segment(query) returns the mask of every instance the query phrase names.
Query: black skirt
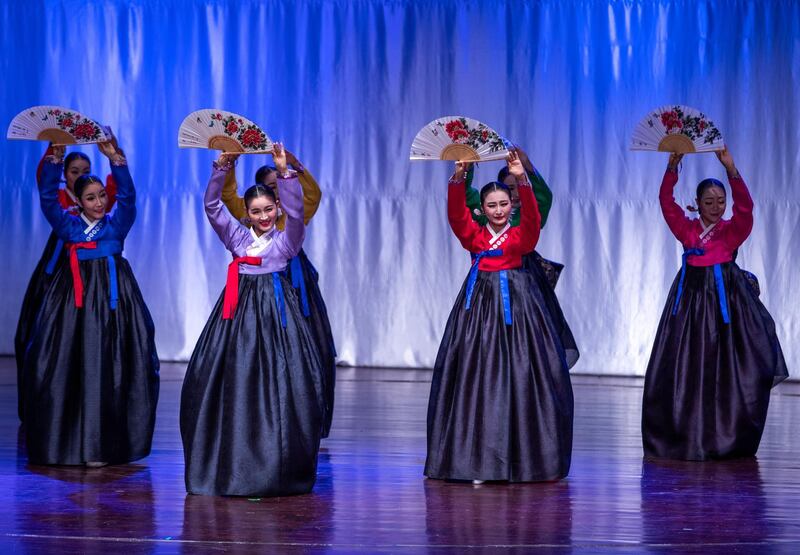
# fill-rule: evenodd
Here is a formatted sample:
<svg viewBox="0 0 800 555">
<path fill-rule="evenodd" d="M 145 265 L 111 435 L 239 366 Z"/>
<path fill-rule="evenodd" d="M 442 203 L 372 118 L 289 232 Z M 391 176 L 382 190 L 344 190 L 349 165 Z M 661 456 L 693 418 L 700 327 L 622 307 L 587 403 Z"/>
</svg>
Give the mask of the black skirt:
<svg viewBox="0 0 800 555">
<path fill-rule="evenodd" d="M 280 310 L 276 301 L 272 274 L 239 275 L 239 294 L 238 303 L 232 319 L 222 320 L 223 291 L 195 347 L 185 377 L 181 395 L 180 422 L 185 461 L 185 479 L 187 491 L 194 494 L 264 497 L 308 493 L 316 481 L 317 457 L 324 419 L 324 405 L 319 354 L 308 322 L 302 315 L 298 295 L 284 276 L 279 277 L 284 294 L 286 327 L 282 327 Z"/>
<path fill-rule="evenodd" d="M 563 265 L 545 259 L 535 251 L 523 256 L 523 267 L 532 273 L 546 305 L 551 314 L 551 318 L 556 327 L 566 354 L 568 368 L 572 368 L 580 356 L 573 334 L 564 316 L 555 292 L 555 285 L 563 269 Z"/>
<path fill-rule="evenodd" d="M 150 452 L 159 388 L 159 364 L 154 339 L 154 325 L 128 262 L 117 254 L 118 307 L 114 310 L 110 308 L 108 262 L 106 258 L 79 262 L 85 290 L 83 309 L 75 306 L 72 275 L 69 265 L 63 265 L 54 276 L 52 284 L 44 296 L 25 361 L 24 397 L 26 442 L 29 461 L 34 464 L 54 464 L 73 465 L 94 461 L 114 464 L 130 462 L 147 456 Z"/>
<path fill-rule="evenodd" d="M 430 478 L 465 480 L 542 481 L 559 479 L 567 475 L 570 465 L 572 444 L 573 398 L 565 350 L 558 329 L 533 273 L 523 269 L 507 270 L 513 323 L 505 324 L 499 272 L 479 271 L 469 311 L 465 309 L 466 281 L 458 296 L 447 323 L 435 364 L 428 410 L 428 454 L 424 474 Z"/>
<path fill-rule="evenodd" d="M 677 310 L 673 316 L 680 274 L 674 280 L 657 332 L 645 379 L 642 420 L 642 430 L 645 455 L 672 459 L 699 460 L 751 456 L 757 452 L 766 420 L 771 388 L 789 375 L 776 333 L 774 321 L 749 284 L 744 274 L 734 262 L 721 265 L 730 323 L 724 324 L 713 267 L 696 267 L 687 265 L 683 291 Z"/>
<path fill-rule="evenodd" d="M 323 438 L 328 437 L 330 431 L 333 412 L 336 371 L 335 361 L 336 353 L 334 341 L 325 303 L 319 288 L 319 277 L 317 271 L 307 257 L 303 249 L 297 256 L 305 284 L 308 307 L 308 314 L 307 318 L 319 352 L 322 365 L 322 374 L 324 397 L 326 408 L 326 416 L 323 428 Z M 295 268 L 290 263 L 288 270 L 290 280 L 294 283 L 296 279 L 292 272 Z M 298 295 L 300 295 L 300 288 L 296 288 Z"/>
<path fill-rule="evenodd" d="M 54 232 L 51 232 L 41 257 L 32 274 L 24 295 L 14 339 L 15 356 L 17 369 L 18 414 L 21 421 L 23 419 L 24 412 L 23 403 L 24 357 L 30 341 L 36 317 L 45 293 L 57 271 L 66 264 L 67 258 L 66 251 Z M 58 246 L 62 246 L 59 253 L 54 262 L 51 274 L 46 273 L 47 267 L 53 257 Z"/>
</svg>

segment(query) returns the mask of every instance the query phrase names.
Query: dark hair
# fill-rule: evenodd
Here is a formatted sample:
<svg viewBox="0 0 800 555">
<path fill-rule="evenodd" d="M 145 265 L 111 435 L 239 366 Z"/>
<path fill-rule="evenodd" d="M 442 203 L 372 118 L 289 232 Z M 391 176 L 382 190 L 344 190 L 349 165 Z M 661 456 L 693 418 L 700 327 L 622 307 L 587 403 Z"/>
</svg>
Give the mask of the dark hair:
<svg viewBox="0 0 800 555">
<path fill-rule="evenodd" d="M 104 187 L 103 183 L 100 178 L 94 175 L 89 174 L 85 174 L 77 178 L 74 184 L 74 192 L 77 198 L 80 199 L 86 187 L 93 183 L 98 183 Z"/>
<path fill-rule="evenodd" d="M 275 203 L 277 200 L 275 193 L 270 187 L 257 183 L 246 190 L 244 194 L 244 200 L 246 208 L 249 208 L 250 203 L 256 198 L 261 197 L 269 197 Z"/>
<path fill-rule="evenodd" d="M 698 185 L 696 191 L 696 198 L 699 200 L 702 196 L 704 192 L 712 187 L 720 187 L 725 193 L 725 188 L 722 182 L 716 179 L 712 178 L 708 178 L 701 181 Z"/>
<path fill-rule="evenodd" d="M 486 197 L 489 194 L 496 191 L 504 191 L 511 199 L 511 194 L 510 190 L 508 186 L 500 182 L 490 182 L 482 187 L 480 191 L 480 201 L 482 205 Z"/>
<path fill-rule="evenodd" d="M 265 180 L 269 173 L 273 172 L 277 172 L 277 168 L 273 166 L 265 165 L 258 169 L 255 175 L 255 180 L 256 184 L 263 184 Z"/>
<path fill-rule="evenodd" d="M 506 177 L 510 176 L 510 170 L 509 172 L 508 166 L 503 166 L 499 171 L 497 177 L 497 181 L 501 183 L 503 183 Z"/>
<path fill-rule="evenodd" d="M 86 154 L 77 151 L 73 151 L 66 156 L 64 160 L 64 172 L 66 173 L 69 167 L 75 160 L 81 159 L 91 164 L 90 160 Z"/>
</svg>

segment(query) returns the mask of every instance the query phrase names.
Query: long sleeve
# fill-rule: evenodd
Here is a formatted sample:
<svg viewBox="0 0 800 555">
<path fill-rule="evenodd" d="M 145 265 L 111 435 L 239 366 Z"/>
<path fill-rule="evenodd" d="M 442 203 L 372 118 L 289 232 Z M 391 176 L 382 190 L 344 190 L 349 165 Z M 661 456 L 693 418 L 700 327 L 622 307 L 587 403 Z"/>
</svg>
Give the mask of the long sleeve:
<svg viewBox="0 0 800 555">
<path fill-rule="evenodd" d="M 733 250 L 739 247 L 749 236 L 752 230 L 753 224 L 753 214 L 754 204 L 747 187 L 745 183 L 739 175 L 735 177 L 728 176 L 731 189 L 731 194 L 733 202 L 733 214 L 726 229 L 726 236 L 725 238 L 727 246 Z"/>
<path fill-rule="evenodd" d="M 472 250 L 472 246 L 474 238 L 480 230 L 480 226 L 472 218 L 466 203 L 466 189 L 464 180 L 454 181 L 451 180 L 448 185 L 448 195 L 447 200 L 448 220 L 454 233 L 465 249 Z"/>
<path fill-rule="evenodd" d="M 520 221 L 519 230 L 521 234 L 523 254 L 533 251 L 539 239 L 541 226 L 541 216 L 538 209 L 537 200 L 530 185 L 526 184 L 518 184 L 521 205 L 520 210 Z"/>
<path fill-rule="evenodd" d="M 304 197 L 298 178 L 292 177 L 287 179 L 279 177 L 277 182 L 279 199 L 281 199 L 281 206 L 285 216 L 285 224 L 283 232 L 276 239 L 276 244 L 280 251 L 289 259 L 295 257 L 302 247 L 305 235 L 304 212 Z"/>
<path fill-rule="evenodd" d="M 553 195 L 548 185 L 537 170 L 534 167 L 533 170 L 527 172 L 528 177 L 533 188 L 533 192 L 536 199 L 541 219 L 541 228 L 545 227 L 553 201 Z"/>
<path fill-rule="evenodd" d="M 226 212 L 221 199 L 221 193 L 228 170 L 218 168 L 215 163 L 204 197 L 204 206 L 207 217 L 213 228 L 227 249 L 233 251 L 234 245 L 233 240 L 241 226 L 237 221 L 232 218 L 230 214 Z"/>
<path fill-rule="evenodd" d="M 298 178 L 302 188 L 303 198 L 304 222 L 307 225 L 315 214 L 320 204 L 322 195 L 318 184 L 313 175 L 304 169 L 298 173 Z"/>
<path fill-rule="evenodd" d="M 240 221 L 244 220 L 247 216 L 245 203 L 243 197 L 239 196 L 237 190 L 238 186 L 236 178 L 235 170 L 231 170 L 226 174 L 221 194 L 221 199 L 225 206 L 233 217 Z"/>
<path fill-rule="evenodd" d="M 691 220 L 687 218 L 683 210 L 675 201 L 673 195 L 673 189 L 678 180 L 678 172 L 668 169 L 664 175 L 660 189 L 659 197 L 662 213 L 667 224 L 675 237 L 683 244 L 689 243 L 688 233 L 691 227 Z"/>
<path fill-rule="evenodd" d="M 473 187 L 474 173 L 475 165 L 471 166 L 466 175 L 465 187 L 466 203 L 472 217 L 480 225 L 485 225 L 487 222 L 487 217 L 480 212 L 481 206 L 480 197 L 480 193 L 477 189 Z"/>
<path fill-rule="evenodd" d="M 136 218 L 136 194 L 134 185 L 127 164 L 117 165 L 112 164 L 111 169 L 111 175 L 117 187 L 116 194 L 116 198 L 117 208 L 111 219 L 112 224 L 123 239 L 128 234 Z"/>
<path fill-rule="evenodd" d="M 106 212 L 109 213 L 115 205 L 117 197 L 118 185 L 113 175 L 113 171 L 106 176 L 106 185 L 105 185 L 108 202 Z"/>
<path fill-rule="evenodd" d="M 63 171 L 63 164 L 54 164 L 46 161 L 41 168 L 40 177 L 37 181 L 40 197 L 40 206 L 46 218 L 57 236 L 61 239 L 67 241 L 70 239 L 69 229 L 70 227 L 70 217 L 62 208 L 58 199 L 58 192 L 61 175 Z"/>
</svg>

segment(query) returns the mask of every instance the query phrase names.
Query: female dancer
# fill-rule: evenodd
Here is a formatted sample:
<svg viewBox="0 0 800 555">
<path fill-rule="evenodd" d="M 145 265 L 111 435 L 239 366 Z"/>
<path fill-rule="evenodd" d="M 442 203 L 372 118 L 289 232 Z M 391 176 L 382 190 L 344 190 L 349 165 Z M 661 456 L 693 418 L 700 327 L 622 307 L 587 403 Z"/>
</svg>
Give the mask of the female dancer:
<svg viewBox="0 0 800 555">
<path fill-rule="evenodd" d="M 563 267 L 562 264 L 545 259 L 535 250 L 522 256 L 522 266 L 532 273 L 544 298 L 547 307 L 558 329 L 566 354 L 568 367 L 572 368 L 579 358 L 579 351 L 554 290 Z M 512 150 L 519 156 L 533 190 L 541 217 L 541 230 L 545 226 L 552 205 L 553 195 L 545 180 L 533 165 L 524 150 L 515 145 Z M 512 201 L 512 210 L 509 222 L 513 227 L 520 223 L 519 196 L 515 178 L 505 165 L 498 173 L 498 182 L 505 184 L 509 189 Z M 466 185 L 467 205 L 471 210 L 475 221 L 481 225 L 486 225 L 487 221 L 486 215 L 482 212 L 479 192 L 471 186 L 474 174 L 474 166 L 469 164 Z"/>
<path fill-rule="evenodd" d="M 771 388 L 789 375 L 776 334 L 774 322 L 734 259 L 736 250 L 749 236 L 753 223 L 753 202 L 729 152 L 725 149 L 716 155 L 728 173 L 733 203 L 733 217 L 729 220 L 722 219 L 728 201 L 723 184 L 715 179 L 705 179 L 697 186 L 696 197 L 700 218 L 690 220 L 674 200 L 672 191 L 678 180 L 677 167 L 683 155 L 671 153 L 659 196 L 663 215 L 671 231 L 684 247 L 683 265 L 672 285 L 659 326 L 645 377 L 642 428 L 645 455 L 683 460 L 702 460 L 755 455 L 765 424 Z"/>
<path fill-rule="evenodd" d="M 517 182 L 521 204 L 520 223 L 516 228 L 509 225 L 512 201 L 507 186 L 496 182 L 488 183 L 480 192 L 483 211 L 489 221 L 484 227 L 474 222 L 466 205 L 464 179 L 465 165 L 459 161 L 448 188 L 448 215 L 451 227 L 461 243 L 473 256 L 472 268 L 451 312 L 435 364 L 428 410 L 428 455 L 424 473 L 431 478 L 463 480 L 539 481 L 560 479 L 568 473 L 571 458 L 573 399 L 564 346 L 537 282 L 531 273 L 521 268 L 523 255 L 533 251 L 539 236 L 540 217 L 534 196 L 519 157 L 512 152 L 507 166 Z"/>
<path fill-rule="evenodd" d="M 17 368 L 18 414 L 21 421 L 24 413 L 23 404 L 24 357 L 29 343 L 34 322 L 45 292 L 57 270 L 66 262 L 67 256 L 63 241 L 56 236 L 55 232 L 51 232 L 42 254 L 32 274 L 24 295 L 14 339 L 15 353 Z M 64 173 L 65 187 L 58 190 L 58 202 L 63 209 L 77 215 L 79 211 L 79 205 L 74 192 L 74 185 L 78 177 L 91 173 L 91 165 L 88 156 L 75 150 L 64 158 Z M 106 190 L 107 198 L 107 212 L 112 209 L 116 196 L 116 184 L 108 177 Z M 41 182 L 42 171 L 46 159 L 53 154 L 53 146 L 49 145 L 37 168 L 37 183 Z M 116 138 L 113 144 L 116 148 Z"/>
<path fill-rule="evenodd" d="M 252 226 L 248 228 L 225 211 L 221 198 L 223 183 L 233 168 L 234 155 L 222 154 L 215 164 L 205 195 L 205 209 L 211 225 L 234 258 L 229 267 L 226 286 L 201 335 L 190 360 L 182 390 L 180 420 L 186 466 L 185 479 L 188 493 L 261 497 L 308 493 L 315 484 L 318 448 L 325 415 L 321 378 L 321 363 L 311 329 L 302 313 L 301 301 L 283 273 L 288 261 L 298 254 L 304 238 L 302 194 L 295 173 L 289 171 L 282 145 L 276 145 L 273 157 L 278 172 L 277 185 L 280 201 L 270 188 L 257 184 L 245 191 L 244 200 Z M 275 228 L 279 208 L 287 215 L 283 232 Z"/>
<path fill-rule="evenodd" d="M 129 462 L 147 456 L 150 451 L 159 385 L 159 363 L 155 347 L 153 323 L 127 260 L 122 257 L 123 243 L 136 217 L 135 191 L 126 160 L 111 142 L 98 144 L 100 151 L 110 159 L 113 177 L 118 186 L 116 212 L 108 216 L 108 194 L 97 176 L 83 175 L 74 181 L 74 192 L 79 208 L 79 215 L 63 209 L 58 199 L 59 176 L 62 172 L 63 147 L 57 147 L 44 165 L 39 186 L 42 210 L 57 236 L 68 248 L 70 264 L 61 266 L 43 297 L 34 326 L 24 365 L 24 418 L 29 462 L 36 464 L 83 464 L 94 466 Z"/>
<path fill-rule="evenodd" d="M 326 307 L 319 286 L 319 275 L 302 247 L 297 256 L 291 259 L 287 268 L 290 281 L 300 296 L 303 314 L 308 319 L 317 344 L 323 366 L 323 387 L 325 392 L 326 416 L 322 438 L 328 437 L 331 425 L 334 402 L 336 352 Z M 314 177 L 298 160 L 292 153 L 286 150 L 287 161 L 297 173 L 303 196 L 304 224 L 307 226 L 319 207 L 321 199 L 321 191 Z M 233 216 L 246 225 L 250 225 L 244 199 L 238 195 L 235 171 L 227 173 L 222 192 L 222 201 Z M 255 183 L 267 186 L 276 193 L 277 171 L 274 167 L 265 165 L 256 172 Z M 279 231 L 285 228 L 286 216 L 279 212 L 275 225 Z"/>
</svg>

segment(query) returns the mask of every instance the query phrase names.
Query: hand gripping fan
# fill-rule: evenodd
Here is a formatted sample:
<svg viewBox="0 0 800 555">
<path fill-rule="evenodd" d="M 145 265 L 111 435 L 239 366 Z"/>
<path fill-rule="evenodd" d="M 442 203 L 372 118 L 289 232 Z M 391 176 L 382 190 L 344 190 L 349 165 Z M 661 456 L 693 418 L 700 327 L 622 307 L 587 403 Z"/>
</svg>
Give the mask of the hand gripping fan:
<svg viewBox="0 0 800 555">
<path fill-rule="evenodd" d="M 199 148 L 246 154 L 271 153 L 273 149 L 273 143 L 264 131 L 256 124 L 243 116 L 222 110 L 212 109 L 201 109 L 190 114 L 183 120 L 178 133 L 178 146 L 182 148 Z"/>
<path fill-rule="evenodd" d="M 679 105 L 667 105 L 656 109 L 640 121 L 634 130 L 630 150 L 641 150 L 686 153 L 698 153 L 715 151 L 724 149 L 724 143 L 720 132 L 711 120 L 703 113 L 691 107 Z"/>
<path fill-rule="evenodd" d="M 410 155 L 410 160 L 444 160 L 481 161 L 498 160 L 506 158 L 508 154 L 506 141 L 495 131 L 486 125 L 474 119 L 458 116 L 447 116 L 431 121 L 418 132 L 412 143 Z"/>
<path fill-rule="evenodd" d="M 9 126 L 7 134 L 7 139 L 49 141 L 57 145 L 87 144 L 104 142 L 110 139 L 101 126 L 96 122 L 74 110 L 56 106 L 34 106 L 19 113 L 12 120 Z"/>
</svg>

